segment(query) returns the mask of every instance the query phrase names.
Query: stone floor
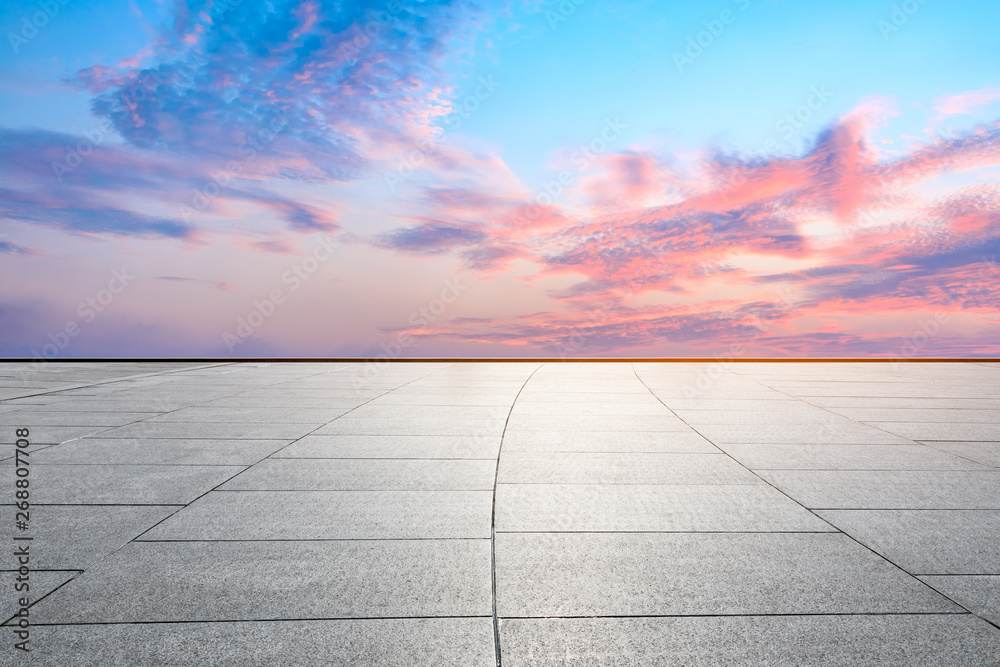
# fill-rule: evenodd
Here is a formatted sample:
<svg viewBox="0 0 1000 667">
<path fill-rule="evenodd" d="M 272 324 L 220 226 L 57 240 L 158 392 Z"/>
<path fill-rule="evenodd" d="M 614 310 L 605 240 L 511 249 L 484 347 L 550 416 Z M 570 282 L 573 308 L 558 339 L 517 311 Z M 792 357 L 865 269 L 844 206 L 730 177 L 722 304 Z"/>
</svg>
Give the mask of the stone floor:
<svg viewBox="0 0 1000 667">
<path fill-rule="evenodd" d="M 998 665 L 1000 656 L 1000 363 L 417 363 L 310 363 L 120 363 L 0 364 L 0 497 L 3 504 L 2 595 L 7 618 L 17 610 L 13 569 L 15 428 L 30 428 L 30 517 L 31 555 L 30 657 L 14 649 L 14 627 L 1 629 L 0 664 L 75 665 L 452 665 L 467 667 L 502 665 Z"/>
</svg>

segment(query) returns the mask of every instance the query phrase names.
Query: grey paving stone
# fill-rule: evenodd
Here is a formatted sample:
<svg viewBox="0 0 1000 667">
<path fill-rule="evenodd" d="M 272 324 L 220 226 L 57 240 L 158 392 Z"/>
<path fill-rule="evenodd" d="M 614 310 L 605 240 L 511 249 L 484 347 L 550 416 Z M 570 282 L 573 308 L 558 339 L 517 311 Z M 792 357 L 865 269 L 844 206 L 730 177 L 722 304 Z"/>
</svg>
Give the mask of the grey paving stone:
<svg viewBox="0 0 1000 667">
<path fill-rule="evenodd" d="M 500 616 L 756 615 L 760 614 L 960 612 L 959 608 L 899 569 L 842 534 L 828 533 L 727 534 L 723 533 L 498 533 L 496 537 L 497 607 Z"/>
<path fill-rule="evenodd" d="M 1000 423 L 1000 411 L 991 408 L 983 409 L 951 409 L 936 407 L 878 408 L 833 407 L 831 411 L 857 421 L 872 422 L 909 422 L 932 423 Z"/>
<path fill-rule="evenodd" d="M 101 438 L 157 439 L 162 438 L 193 439 L 259 439 L 264 440 L 287 439 L 296 439 L 317 429 L 322 423 L 307 424 L 250 422 L 234 423 L 213 422 L 197 423 L 157 423 L 148 421 L 102 431 Z"/>
<path fill-rule="evenodd" d="M 806 445 L 784 444 L 726 444 L 721 447 L 725 452 L 750 469 L 878 470 L 977 470 L 985 467 L 968 459 L 954 456 L 924 445 L 832 445 L 824 444 Z"/>
<path fill-rule="evenodd" d="M 672 416 L 671 411 L 653 398 L 651 402 L 617 403 L 581 402 L 567 403 L 533 402 L 527 399 L 514 404 L 512 416 L 540 415 L 549 416 L 573 416 L 606 417 L 634 416 L 645 417 Z"/>
<path fill-rule="evenodd" d="M 431 435 L 449 436 L 454 435 L 485 436 L 502 435 L 505 424 L 505 419 L 493 419 L 487 420 L 470 418 L 448 419 L 433 417 L 405 416 L 400 415 L 375 419 L 352 417 L 352 413 L 332 422 L 315 431 L 316 435 Z"/>
<path fill-rule="evenodd" d="M 912 574 L 1000 574 L 1000 511 L 980 510 L 838 510 L 817 512 L 837 527 Z"/>
<path fill-rule="evenodd" d="M 664 399 L 666 405 L 680 415 L 685 411 L 700 411 L 704 410 L 721 411 L 781 412 L 785 410 L 798 411 L 810 411 L 816 409 L 813 405 L 788 396 L 778 398 L 758 400 L 686 398 L 674 398 Z"/>
<path fill-rule="evenodd" d="M 610 667 L 635 667 L 646 665 L 716 667 L 800 667 L 808 664 L 829 667 L 854 667 L 865 664 L 886 667 L 991 665 L 1000 651 L 1000 631 L 969 615 L 922 615 L 918 616 L 758 616 L 678 618 L 503 619 L 499 625 L 504 667 L 550 667 L 569 665 L 600 665 Z"/>
<path fill-rule="evenodd" d="M 940 397 L 901 398 L 893 397 L 810 397 L 805 400 L 814 405 L 831 408 L 894 408 L 917 409 L 959 409 L 1000 410 L 1000 400 L 996 399 L 970 398 L 948 398 Z"/>
<path fill-rule="evenodd" d="M 10 426 L 20 427 L 26 424 L 30 427 L 49 426 L 76 427 L 99 427 L 118 426 L 154 417 L 159 413 L 151 412 L 45 412 L 32 409 L 22 409 L 17 411 L 0 414 L 0 429 Z"/>
<path fill-rule="evenodd" d="M 966 471 L 809 471 L 761 470 L 755 472 L 807 507 L 821 509 L 1000 509 L 1000 470 Z"/>
<path fill-rule="evenodd" d="M 17 450 L 21 449 L 31 455 L 35 452 L 55 446 L 56 445 L 40 444 L 31 444 L 27 447 L 23 448 L 19 448 L 13 444 L 0 444 L 0 461 L 4 462 L 8 464 L 13 462 Z"/>
<path fill-rule="evenodd" d="M 488 490 L 492 489 L 496 472 L 495 462 L 490 460 L 372 459 L 268 459 L 254 466 L 221 487 L 230 490 Z"/>
<path fill-rule="evenodd" d="M 272 399 L 281 400 L 289 400 L 301 398 L 314 400 L 321 399 L 356 399 L 362 401 L 366 401 L 386 393 L 387 389 L 361 388 L 357 389 L 347 388 L 336 389 L 279 387 L 266 387 L 240 392 L 226 397 L 237 399 L 257 399 L 266 402 Z"/>
<path fill-rule="evenodd" d="M 227 542 L 133 542 L 95 565 L 60 590 L 37 604 L 36 618 L 38 623 L 130 622 L 407 617 L 460 616 L 487 616 L 491 613 L 490 540 L 377 540 L 373 541 Z"/>
<path fill-rule="evenodd" d="M 282 458 L 355 458 L 359 459 L 392 458 L 406 459 L 411 458 L 444 459 L 456 458 L 496 460 L 500 446 L 500 436 L 361 436 L 338 435 L 308 435 L 276 455 Z"/>
<path fill-rule="evenodd" d="M 31 664 L 40 666 L 129 667 L 136 665 L 169 665 L 177 667 L 201 667 L 206 664 L 236 667 L 269 667 L 274 665 L 333 666 L 377 665 L 383 667 L 493 667 L 495 663 L 492 622 L 491 618 L 442 618 L 438 619 L 398 619 L 142 624 L 38 626 L 32 630 Z"/>
<path fill-rule="evenodd" d="M 624 393 L 611 392 L 606 388 L 592 385 L 589 391 L 561 392 L 537 391 L 529 390 L 527 386 L 520 396 L 526 401 L 533 404 L 566 403 L 575 403 L 613 405 L 617 404 L 632 405 L 662 405 L 657 398 L 644 389 L 640 391 Z"/>
<path fill-rule="evenodd" d="M 363 404 L 369 400 L 368 398 L 316 398 L 301 396 L 287 397 L 283 396 L 257 397 L 249 397 L 240 394 L 212 400 L 197 407 L 253 408 L 259 407 L 263 405 L 269 408 L 299 408 L 350 409 Z"/>
<path fill-rule="evenodd" d="M 1000 467 L 1000 442 L 966 442 L 928 441 L 928 445 L 945 452 L 994 468 Z"/>
<path fill-rule="evenodd" d="M 556 431 L 508 431 L 503 436 L 503 452 L 597 452 L 704 453 L 718 453 L 720 450 L 702 436 L 692 430 L 687 431 L 646 433 L 601 431 L 560 432 Z"/>
<path fill-rule="evenodd" d="M 48 448 L 33 460 L 38 463 L 64 463 L 172 465 L 252 465 L 289 444 L 292 440 L 238 440 L 216 439 L 124 439 L 84 438 Z"/>
<path fill-rule="evenodd" d="M 35 504 L 30 510 L 32 568 L 47 570 L 82 570 L 125 544 L 176 511 L 177 507 L 149 506 L 45 505 Z M 5 526 L 14 526 L 16 508 L 12 505 L 2 505 L 0 513 Z"/>
<path fill-rule="evenodd" d="M 928 423 L 906 422 L 874 421 L 871 425 L 888 432 L 897 434 L 912 440 L 927 441 L 933 440 L 954 441 L 962 440 L 971 441 L 989 441 L 1000 442 L 1000 424 L 980 423 Z"/>
<path fill-rule="evenodd" d="M 489 422 L 500 420 L 506 420 L 510 409 L 509 405 L 503 406 L 414 406 L 380 405 L 373 401 L 356 409 L 349 414 L 349 419 L 392 420 L 417 420 L 422 422 L 437 421 L 445 422 L 453 420 L 480 420 Z"/>
<path fill-rule="evenodd" d="M 96 398 L 90 397 L 62 398 L 55 402 L 31 406 L 33 411 L 39 412 L 62 413 L 107 413 L 124 412 L 147 413 L 161 413 L 179 409 L 191 405 L 197 401 L 193 398 L 176 398 L 172 399 L 160 398 L 141 398 L 131 394 L 126 394 L 118 397 L 106 397 Z"/>
<path fill-rule="evenodd" d="M 766 484 L 740 486 L 687 484 L 670 486 L 610 485 L 498 484 L 496 503 L 496 530 L 505 532 L 622 531 L 630 532 L 659 531 L 751 532 L 764 531 L 834 531 L 832 527 Z"/>
<path fill-rule="evenodd" d="M 919 577 L 926 583 L 975 614 L 996 625 L 1000 624 L 1000 576 L 992 575 L 988 576 L 927 576 Z"/>
<path fill-rule="evenodd" d="M 676 453 L 574 453 L 504 451 L 500 458 L 497 481 L 508 484 L 751 484 L 761 483 L 759 478 L 722 453 L 702 454 Z"/>
<path fill-rule="evenodd" d="M 285 408 L 273 407 L 262 402 L 256 407 L 233 407 L 201 406 L 189 407 L 151 418 L 149 422 L 174 422 L 197 423 L 220 422 L 253 423 L 264 422 L 272 424 L 277 423 L 301 424 L 306 423 L 326 423 L 348 412 L 351 408 L 347 407 L 311 408 Z"/>
<path fill-rule="evenodd" d="M 379 397 L 371 401 L 371 406 L 392 406 L 405 407 L 428 406 L 458 406 L 465 407 L 470 406 L 508 409 L 514 401 L 516 392 L 491 393 L 469 392 L 438 392 L 402 393 L 401 389 Z"/>
<path fill-rule="evenodd" d="M 32 569 L 28 576 L 27 584 L 30 588 L 26 591 L 18 591 L 15 586 L 24 584 L 23 575 L 13 571 L 0 571 L 0 606 L 0 616 L 6 622 L 21 611 L 20 600 L 27 596 L 29 604 L 28 618 L 30 623 L 35 623 L 34 609 L 30 606 L 74 577 L 79 572 L 57 571 L 48 571 L 37 569 Z M 3 646 L 2 655 L 9 655 L 8 651 L 13 652 L 13 637 L 12 630 L 8 628 L 2 628 L 3 632 L 11 642 Z M 5 565 L 16 565 L 13 557 L 8 557 Z"/>
<path fill-rule="evenodd" d="M 490 538 L 492 491 L 386 491 L 376 492 L 354 491 L 217 491 L 205 495 L 143 536 L 142 540 L 274 540 Z"/>
<path fill-rule="evenodd" d="M 851 420 L 819 408 L 802 403 L 785 401 L 787 407 L 764 410 L 731 410 L 685 409 L 676 411 L 677 415 L 692 426 L 699 427 L 705 425 L 767 425 L 790 424 L 817 426 L 822 424 L 834 429 L 840 424 L 849 425 Z"/>
<path fill-rule="evenodd" d="M 33 444 L 39 445 L 44 444 L 57 444 L 109 430 L 108 427 L 94 426 L 66 426 L 36 425 L 28 423 L 11 425 L 7 428 L 0 428 L 0 445 L 13 445 L 18 438 L 14 435 L 17 428 L 29 428 L 29 441 Z"/>
<path fill-rule="evenodd" d="M 727 425 L 699 425 L 697 431 L 715 444 L 913 444 L 912 440 L 902 436 L 892 434 L 871 426 L 846 420 L 836 425 L 787 424 Z"/>
<path fill-rule="evenodd" d="M 678 418 L 665 411 L 663 416 L 631 416 L 627 417 L 547 415 L 511 415 L 507 427 L 508 431 L 550 431 L 561 432 L 592 431 L 643 432 L 666 432 L 689 431 L 690 427 Z"/>
<path fill-rule="evenodd" d="M 202 466 L 128 465 L 83 465 L 40 464 L 31 466 L 32 502 L 44 504 L 186 504 L 244 469 L 237 466 Z"/>
</svg>

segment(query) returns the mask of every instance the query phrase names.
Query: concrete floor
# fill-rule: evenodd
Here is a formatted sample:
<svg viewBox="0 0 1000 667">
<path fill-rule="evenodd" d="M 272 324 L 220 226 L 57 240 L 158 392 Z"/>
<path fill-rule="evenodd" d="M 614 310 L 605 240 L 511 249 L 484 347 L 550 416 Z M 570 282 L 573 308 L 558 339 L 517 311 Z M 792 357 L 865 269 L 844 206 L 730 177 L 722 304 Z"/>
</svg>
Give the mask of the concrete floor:
<svg viewBox="0 0 1000 667">
<path fill-rule="evenodd" d="M 3 628 L 0 665 L 452 665 L 467 667 L 502 665 L 1000 665 L 1000 363 L 517 363 L 57 364 L 0 364 L 0 492 L 7 554 L 14 532 L 14 432 L 29 427 L 31 521 L 31 560 L 30 657 L 14 650 L 13 628 Z M 14 557 L 0 560 L 6 616 L 15 612 Z"/>
</svg>

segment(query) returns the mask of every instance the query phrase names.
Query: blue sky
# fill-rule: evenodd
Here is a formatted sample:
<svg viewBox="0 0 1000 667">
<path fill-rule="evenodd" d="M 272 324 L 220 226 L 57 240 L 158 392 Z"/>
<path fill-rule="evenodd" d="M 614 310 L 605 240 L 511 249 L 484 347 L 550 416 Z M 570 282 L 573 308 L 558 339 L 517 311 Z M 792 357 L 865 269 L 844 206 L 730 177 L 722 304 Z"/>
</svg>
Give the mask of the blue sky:
<svg viewBox="0 0 1000 667">
<path fill-rule="evenodd" d="M 896 354 L 935 303 L 954 310 L 948 329 L 920 348 L 920 355 L 994 350 L 998 340 L 990 252 L 996 241 L 1000 42 L 994 38 L 1000 7 L 984 2 L 794 2 L 745 0 L 704 3 L 517 2 L 252 2 L 51 2 L 2 4 L 0 60 L 0 273 L 3 277 L 4 355 L 33 356 L 118 265 L 149 269 L 60 355 L 370 354 L 400 331 L 410 332 L 406 354 L 707 354 L 743 341 L 761 355 Z M 340 248 L 302 292 L 233 346 L 234 324 L 274 289 L 289 289 L 280 277 L 327 238 Z M 406 329 L 410 314 L 456 275 L 470 285 L 467 294 L 427 327 Z M 53 168 L 88 137 L 97 142 L 77 168 Z"/>
</svg>

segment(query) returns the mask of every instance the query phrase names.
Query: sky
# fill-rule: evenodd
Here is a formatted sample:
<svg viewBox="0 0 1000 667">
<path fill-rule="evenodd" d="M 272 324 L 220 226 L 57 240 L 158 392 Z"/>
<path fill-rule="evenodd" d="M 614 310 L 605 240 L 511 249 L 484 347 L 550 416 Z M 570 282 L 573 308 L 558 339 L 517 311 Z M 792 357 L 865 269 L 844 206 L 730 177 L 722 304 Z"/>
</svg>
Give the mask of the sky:
<svg viewBox="0 0 1000 667">
<path fill-rule="evenodd" d="M 3 0 L 0 17 L 0 356 L 18 358 L 149 357 L 797 357 L 1000 357 L 1000 39 L 1000 5 L 984 1 L 716 0 L 695 3 L 562 0 L 355 2 L 220 0 Z"/>
</svg>

